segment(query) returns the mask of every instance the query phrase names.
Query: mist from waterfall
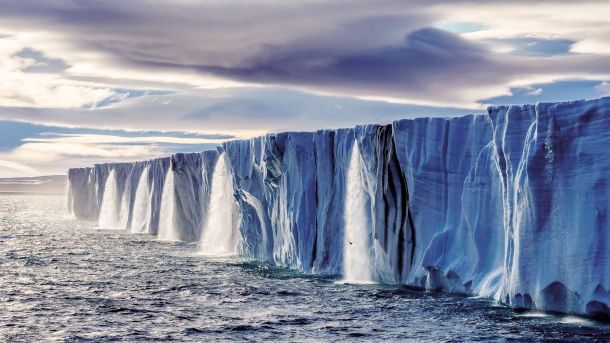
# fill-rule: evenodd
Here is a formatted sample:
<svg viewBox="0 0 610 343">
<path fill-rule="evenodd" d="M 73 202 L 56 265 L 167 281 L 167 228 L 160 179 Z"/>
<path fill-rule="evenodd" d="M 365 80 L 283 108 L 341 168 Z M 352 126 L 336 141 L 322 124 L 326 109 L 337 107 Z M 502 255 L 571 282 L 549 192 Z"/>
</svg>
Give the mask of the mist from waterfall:
<svg viewBox="0 0 610 343">
<path fill-rule="evenodd" d="M 344 215 L 343 262 L 343 282 L 352 283 L 369 283 L 373 281 L 369 252 L 368 221 L 366 213 L 366 204 L 361 156 L 357 142 L 355 140 L 351 151 L 349 165 L 347 173 Z"/>
<path fill-rule="evenodd" d="M 116 172 L 112 170 L 106 179 L 98 223 L 98 227 L 102 229 L 120 229 L 120 210 L 122 205 L 122 201 L 118 201 L 118 188 L 116 176 Z"/>
<path fill-rule="evenodd" d="M 174 223 L 175 192 L 174 177 L 174 171 L 169 170 L 165 179 L 163 189 L 160 209 L 159 226 L 157 238 L 160 240 L 169 241 L 179 241 L 180 239 Z"/>
<path fill-rule="evenodd" d="M 228 161 L 225 153 L 222 153 L 217 160 L 213 172 L 209 205 L 206 212 L 205 222 L 200 243 L 200 250 L 203 254 L 219 256 L 228 255 L 235 255 L 237 246 L 237 219 L 236 202 L 233 195 L 233 181 L 230 173 Z"/>
<path fill-rule="evenodd" d="M 148 183 L 149 168 L 146 166 L 141 175 L 137 186 L 133 208 L 133 215 L 130 230 L 133 233 L 148 233 L 148 224 L 150 220 L 151 212 L 151 194 Z"/>
</svg>

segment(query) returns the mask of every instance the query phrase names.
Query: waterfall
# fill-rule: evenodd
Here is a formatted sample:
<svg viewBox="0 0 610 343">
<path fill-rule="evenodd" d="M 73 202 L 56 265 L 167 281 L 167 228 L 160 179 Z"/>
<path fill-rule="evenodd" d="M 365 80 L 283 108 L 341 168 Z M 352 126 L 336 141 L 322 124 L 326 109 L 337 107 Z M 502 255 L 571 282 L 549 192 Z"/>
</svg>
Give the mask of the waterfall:
<svg viewBox="0 0 610 343">
<path fill-rule="evenodd" d="M 131 195 L 127 186 L 124 188 L 122 197 L 117 222 L 117 229 L 128 229 L 129 220 L 130 208 L 129 209 L 131 198 L 130 200 Z"/>
<path fill-rule="evenodd" d="M 346 182 L 346 193 L 344 215 L 343 262 L 343 281 L 351 283 L 367 283 L 373 281 L 369 251 L 368 219 L 366 211 L 366 204 L 361 157 L 357 142 L 355 140 L 351 150 Z"/>
<path fill-rule="evenodd" d="M 205 220 L 200 246 L 201 252 L 207 255 L 234 255 L 236 252 L 236 226 L 237 222 L 236 217 L 236 203 L 233 194 L 234 189 L 227 158 L 225 153 L 222 153 L 217 160 L 213 171 L 211 189 L 210 199 Z"/>
<path fill-rule="evenodd" d="M 151 216 L 151 194 L 148 183 L 149 167 L 146 167 L 142 172 L 137 186 L 133 208 L 133 215 L 130 230 L 133 233 L 148 233 L 148 226 Z"/>
<path fill-rule="evenodd" d="M 68 179 L 66 183 L 66 191 L 68 195 L 67 203 L 68 209 L 68 214 L 70 217 L 74 217 L 75 215 L 73 209 L 73 205 L 74 201 L 73 196 L 72 185 L 69 179 Z"/>
<path fill-rule="evenodd" d="M 174 241 L 179 241 L 180 239 L 174 223 L 175 199 L 174 172 L 170 169 L 167 174 L 165 180 L 162 192 L 162 196 L 160 210 L 159 227 L 157 237 L 159 240 Z"/>
<path fill-rule="evenodd" d="M 102 201 L 98 223 L 99 228 L 104 229 L 116 229 L 120 228 L 120 221 L 119 217 L 120 213 L 121 203 L 118 198 L 118 194 L 116 174 L 115 170 L 111 170 L 106 180 Z"/>
</svg>

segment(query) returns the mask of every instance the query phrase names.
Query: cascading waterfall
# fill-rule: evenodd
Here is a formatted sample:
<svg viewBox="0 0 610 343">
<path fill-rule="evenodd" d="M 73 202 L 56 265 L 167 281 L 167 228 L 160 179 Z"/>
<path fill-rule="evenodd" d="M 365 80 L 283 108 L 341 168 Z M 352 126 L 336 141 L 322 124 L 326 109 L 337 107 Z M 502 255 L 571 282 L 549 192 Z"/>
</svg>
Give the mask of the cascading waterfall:
<svg viewBox="0 0 610 343">
<path fill-rule="evenodd" d="M 68 179 L 65 186 L 66 190 L 66 194 L 68 194 L 67 202 L 68 208 L 68 215 L 71 217 L 75 216 L 74 215 L 73 204 L 74 200 L 72 196 L 72 185 L 69 179 Z"/>
<path fill-rule="evenodd" d="M 174 224 L 175 206 L 175 196 L 174 173 L 173 171 L 169 170 L 164 182 L 160 210 L 159 226 L 157 238 L 160 240 L 171 241 L 179 241 L 180 239 Z"/>
<path fill-rule="evenodd" d="M 129 209 L 130 203 L 130 193 L 126 187 L 123 192 L 121 200 L 120 208 L 117 221 L 118 226 L 116 227 L 119 229 L 128 229 L 129 220 L 130 208 Z"/>
<path fill-rule="evenodd" d="M 236 223 L 236 204 L 233 194 L 234 187 L 226 155 L 223 153 L 219 157 L 215 165 L 213 173 L 212 180 L 210 199 L 200 244 L 200 249 L 203 254 L 220 256 L 225 255 L 234 255 L 236 252 L 237 236 Z"/>
<path fill-rule="evenodd" d="M 148 233 L 148 223 L 150 222 L 151 210 L 151 194 L 148 183 L 149 168 L 147 166 L 143 171 L 140 177 L 136 191 L 133 208 L 133 215 L 130 230 L 133 233 Z"/>
<path fill-rule="evenodd" d="M 117 185 L 116 172 L 112 170 L 107 177 L 105 185 L 98 223 L 99 228 L 104 229 L 119 229 L 120 225 L 119 218 L 122 201 L 119 201 Z"/>
<path fill-rule="evenodd" d="M 360 152 L 357 142 L 355 141 L 351 150 L 346 182 L 346 195 L 344 213 L 343 262 L 343 281 L 351 283 L 367 283 L 373 281 L 369 249 L 368 220 L 367 221 L 364 181 L 362 173 L 362 165 Z"/>
<path fill-rule="evenodd" d="M 211 185 L 219 150 L 224 151 L 235 186 L 232 192 L 237 203 L 237 255 L 314 273 L 343 274 L 346 282 L 381 281 L 450 292 L 492 297 L 512 306 L 609 318 L 610 297 L 610 234 L 608 221 L 610 217 L 607 146 L 610 142 L 609 99 L 532 105 L 491 107 L 487 114 L 448 118 L 427 118 L 400 120 L 384 126 L 366 125 L 352 129 L 322 130 L 310 134 L 289 132 L 224 143 L 221 149 L 129 164 L 104 164 L 89 168 L 74 168 L 68 172 L 72 210 L 77 219 L 100 220 L 100 227 L 113 227 L 121 206 L 123 187 L 129 194 L 129 221 L 140 222 L 133 213 L 136 199 L 137 172 L 146 164 L 151 204 L 148 228 L 162 239 L 200 240 L 204 229 L 209 236 L 226 221 L 213 218 L 223 207 L 217 185 L 210 205 Z M 201 246 L 223 241 L 206 236 Z"/>
</svg>

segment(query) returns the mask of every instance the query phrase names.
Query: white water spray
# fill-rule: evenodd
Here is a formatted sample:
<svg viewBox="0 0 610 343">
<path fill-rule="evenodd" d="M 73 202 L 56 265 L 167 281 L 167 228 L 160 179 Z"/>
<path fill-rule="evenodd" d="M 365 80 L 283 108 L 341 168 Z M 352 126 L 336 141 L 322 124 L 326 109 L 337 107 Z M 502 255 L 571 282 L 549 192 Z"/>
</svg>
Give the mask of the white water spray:
<svg viewBox="0 0 610 343">
<path fill-rule="evenodd" d="M 169 170 L 166 176 L 163 188 L 161 204 L 160 209 L 159 226 L 157 238 L 160 240 L 171 241 L 179 241 L 180 239 L 174 224 L 175 189 L 174 182 L 174 171 Z"/>
<path fill-rule="evenodd" d="M 140 177 L 136 191 L 133 208 L 133 215 L 130 230 L 133 233 L 148 233 L 148 223 L 150 222 L 151 210 L 151 194 L 148 183 L 149 168 L 147 166 L 143 171 Z"/>
<path fill-rule="evenodd" d="M 119 214 L 118 212 L 117 227 L 119 229 L 127 229 L 129 218 L 130 211 L 129 207 L 131 199 L 130 200 L 131 195 L 127 187 L 123 191 L 120 207 Z"/>
<path fill-rule="evenodd" d="M 118 189 L 116 176 L 116 172 L 112 170 L 106 179 L 98 223 L 98 227 L 101 229 L 116 229 L 120 228 L 119 218 L 121 205 L 118 198 Z"/>
<path fill-rule="evenodd" d="M 344 214 L 344 221 L 345 223 L 343 245 L 343 281 L 350 283 L 369 283 L 373 281 L 369 251 L 368 219 L 367 221 L 364 181 L 362 173 L 362 166 L 361 157 L 357 142 L 354 142 L 350 155 L 350 160 L 347 173 L 346 186 L 346 194 Z"/>
<path fill-rule="evenodd" d="M 236 211 L 236 204 L 233 195 L 233 184 L 226 155 L 222 152 L 217 161 L 213 173 L 212 179 L 210 200 L 203 228 L 203 232 L 200 244 L 200 249 L 203 254 L 220 256 L 225 255 L 235 255 L 237 246 Z"/>
</svg>

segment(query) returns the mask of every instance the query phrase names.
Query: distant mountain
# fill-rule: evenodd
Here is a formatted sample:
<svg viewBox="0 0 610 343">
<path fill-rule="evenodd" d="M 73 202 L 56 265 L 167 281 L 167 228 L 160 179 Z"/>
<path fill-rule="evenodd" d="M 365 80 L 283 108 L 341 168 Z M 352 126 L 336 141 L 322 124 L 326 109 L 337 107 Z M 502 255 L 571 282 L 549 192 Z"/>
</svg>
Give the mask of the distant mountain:
<svg viewBox="0 0 610 343">
<path fill-rule="evenodd" d="M 28 177 L 6 178 L 0 178 L 0 193 L 29 193 L 52 194 L 62 194 L 66 192 L 67 179 L 66 175 L 50 175 L 48 176 Z"/>
</svg>

